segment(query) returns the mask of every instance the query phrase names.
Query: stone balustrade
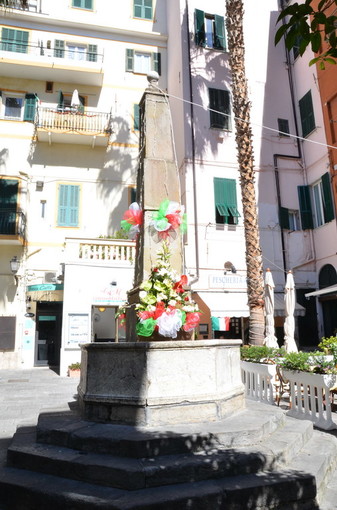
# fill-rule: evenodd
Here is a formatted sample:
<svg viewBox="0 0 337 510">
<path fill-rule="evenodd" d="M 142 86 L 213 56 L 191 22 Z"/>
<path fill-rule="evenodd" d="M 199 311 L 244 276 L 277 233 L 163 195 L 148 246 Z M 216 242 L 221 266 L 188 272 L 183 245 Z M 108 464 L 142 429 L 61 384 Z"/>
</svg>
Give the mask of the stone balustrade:
<svg viewBox="0 0 337 510">
<path fill-rule="evenodd" d="M 68 262 L 91 262 L 95 264 L 103 265 L 132 266 L 135 260 L 135 241 L 112 239 L 88 239 L 66 238 L 65 259 Z"/>
</svg>

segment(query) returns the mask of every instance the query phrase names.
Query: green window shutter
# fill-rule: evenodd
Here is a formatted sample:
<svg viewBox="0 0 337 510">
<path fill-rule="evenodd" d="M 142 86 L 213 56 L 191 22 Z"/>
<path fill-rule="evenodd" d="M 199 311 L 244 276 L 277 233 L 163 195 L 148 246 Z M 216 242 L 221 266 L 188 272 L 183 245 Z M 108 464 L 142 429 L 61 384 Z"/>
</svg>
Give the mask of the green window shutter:
<svg viewBox="0 0 337 510">
<path fill-rule="evenodd" d="M 139 104 L 134 104 L 134 130 L 139 130 L 140 128 L 140 120 L 139 115 L 140 117 L 140 111 Z"/>
<path fill-rule="evenodd" d="M 62 92 L 61 90 L 59 91 L 58 104 L 57 109 L 59 110 L 63 110 L 64 108 L 64 97 Z"/>
<path fill-rule="evenodd" d="M 16 215 L 18 195 L 18 181 L 11 179 L 0 179 L 0 234 L 7 235 L 14 235 L 16 231 Z"/>
<path fill-rule="evenodd" d="M 23 120 L 25 121 L 34 122 L 35 118 L 36 105 L 37 101 L 37 96 L 34 94 L 26 94 L 25 98 L 24 115 Z"/>
<path fill-rule="evenodd" d="M 87 61 L 93 62 L 97 62 L 97 45 L 93 45 L 89 44 L 88 47 L 87 57 Z"/>
<path fill-rule="evenodd" d="M 279 219 L 280 227 L 283 229 L 290 229 L 289 216 L 289 212 L 288 208 L 282 207 L 280 207 L 279 210 Z"/>
<path fill-rule="evenodd" d="M 311 91 L 310 90 L 300 99 L 299 104 L 300 114 L 302 129 L 302 136 L 305 137 L 312 132 L 315 127 L 315 122 L 313 106 L 312 99 Z"/>
<path fill-rule="evenodd" d="M 151 58 L 152 56 L 152 66 L 153 70 L 157 72 L 159 75 L 160 77 L 161 73 L 161 54 L 159 53 L 152 53 Z"/>
<path fill-rule="evenodd" d="M 55 40 L 54 45 L 54 57 L 60 58 L 64 58 L 64 57 L 65 49 L 64 51 L 65 46 L 65 42 L 62 40 Z"/>
<path fill-rule="evenodd" d="M 217 214 L 223 217 L 224 223 L 229 223 L 230 218 L 232 217 L 235 224 L 237 223 L 237 219 L 240 215 L 237 208 L 236 185 L 235 179 L 214 178 L 214 190 L 215 208 Z"/>
<path fill-rule="evenodd" d="M 59 191 L 58 214 L 58 226 L 77 227 L 78 225 L 79 201 L 79 185 L 59 185 Z"/>
<path fill-rule="evenodd" d="M 129 72 L 133 72 L 134 60 L 134 50 L 130 49 L 126 49 L 126 71 Z"/>
<path fill-rule="evenodd" d="M 28 43 L 29 33 L 26 31 L 10 29 L 6 28 L 2 28 L 2 35 L 1 48 L 6 51 L 11 51 L 21 53 L 28 53 Z"/>
<path fill-rule="evenodd" d="M 73 0 L 72 2 L 72 6 L 74 7 L 78 7 L 80 8 L 92 10 L 92 0 Z"/>
<path fill-rule="evenodd" d="M 225 27 L 224 18 L 224 17 L 218 15 L 214 15 L 214 48 L 223 50 L 226 49 Z"/>
<path fill-rule="evenodd" d="M 289 127 L 289 123 L 288 119 L 285 119 L 279 118 L 277 119 L 278 123 L 279 136 L 288 137 L 290 132 Z"/>
<path fill-rule="evenodd" d="M 229 92 L 225 90 L 209 88 L 210 116 L 210 126 L 215 128 L 231 130 L 230 105 L 230 97 Z"/>
<path fill-rule="evenodd" d="M 205 26 L 205 12 L 198 9 L 195 9 L 195 41 L 196 45 L 205 47 L 206 43 Z"/>
<path fill-rule="evenodd" d="M 309 186 L 298 186 L 298 194 L 300 211 L 302 227 L 303 230 L 309 229 L 313 229 L 313 220 Z"/>
<path fill-rule="evenodd" d="M 334 212 L 332 195 L 331 191 L 330 178 L 330 174 L 331 173 L 327 172 L 322 177 L 323 200 L 324 218 L 325 222 L 333 221 L 334 217 Z"/>
</svg>

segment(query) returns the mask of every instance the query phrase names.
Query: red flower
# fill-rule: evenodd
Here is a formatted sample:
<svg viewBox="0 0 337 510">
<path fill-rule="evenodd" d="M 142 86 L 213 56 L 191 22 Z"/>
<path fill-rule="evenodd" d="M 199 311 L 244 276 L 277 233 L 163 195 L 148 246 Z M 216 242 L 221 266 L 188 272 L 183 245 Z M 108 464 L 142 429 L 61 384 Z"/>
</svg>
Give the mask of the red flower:
<svg viewBox="0 0 337 510">
<path fill-rule="evenodd" d="M 140 311 L 139 313 L 138 311 L 138 316 L 141 320 L 145 320 L 149 318 L 154 318 L 154 312 L 148 311 Z"/>
<path fill-rule="evenodd" d="M 123 218 L 125 220 L 130 224 L 133 225 L 141 225 L 143 221 L 143 212 L 140 210 L 135 210 L 129 209 L 124 213 Z"/>
<path fill-rule="evenodd" d="M 160 301 L 161 302 L 157 302 L 156 307 L 156 309 L 154 313 L 153 317 L 155 320 L 159 318 L 164 312 L 165 310 L 165 306 L 164 302 Z"/>
<path fill-rule="evenodd" d="M 186 321 L 184 325 L 183 324 L 183 329 L 186 331 L 190 331 L 198 326 L 200 319 L 201 312 L 190 312 L 186 314 Z"/>
<path fill-rule="evenodd" d="M 177 293 L 181 293 L 185 292 L 185 289 L 182 287 L 185 285 L 187 285 L 188 280 L 186 275 L 182 275 L 180 281 L 175 283 L 173 287 L 173 288 Z"/>
<path fill-rule="evenodd" d="M 175 229 L 179 227 L 181 223 L 181 220 L 180 211 L 175 212 L 177 213 L 167 214 L 166 217 L 168 221 L 171 225 L 173 229 Z"/>
</svg>

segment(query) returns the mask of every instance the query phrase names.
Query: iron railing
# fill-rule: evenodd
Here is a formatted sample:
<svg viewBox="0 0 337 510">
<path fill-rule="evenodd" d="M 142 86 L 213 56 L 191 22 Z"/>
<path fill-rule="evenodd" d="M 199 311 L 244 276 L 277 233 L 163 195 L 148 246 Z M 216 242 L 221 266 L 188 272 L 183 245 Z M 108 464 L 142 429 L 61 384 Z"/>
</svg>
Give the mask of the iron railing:
<svg viewBox="0 0 337 510">
<path fill-rule="evenodd" d="M 18 211 L 9 209 L 0 209 L 0 235 L 19 236 L 25 239 L 26 231 L 26 216 L 22 211 Z"/>
<path fill-rule="evenodd" d="M 6 9 L 10 9 L 21 10 L 31 12 L 37 12 L 38 8 L 38 0 L 0 0 L 0 8 Z"/>
<path fill-rule="evenodd" d="M 75 108 L 66 108 L 62 109 L 43 107 L 39 106 L 36 112 L 35 123 L 36 127 L 52 130 L 93 134 L 103 134 L 107 135 L 111 134 L 112 128 L 112 119 L 111 114 L 84 110 L 83 112 Z"/>
<path fill-rule="evenodd" d="M 74 63 L 78 64 L 82 61 L 87 66 L 89 62 L 97 64 L 102 64 L 104 55 L 92 50 L 88 47 L 84 47 L 84 51 L 79 53 L 77 49 L 52 47 L 51 41 L 45 42 L 41 41 L 37 43 L 29 44 L 25 42 L 9 41 L 4 39 L 0 41 L 0 51 L 12 52 L 16 53 L 25 54 L 36 57 L 40 57 L 45 61 L 48 59 L 61 59 L 69 64 Z"/>
</svg>

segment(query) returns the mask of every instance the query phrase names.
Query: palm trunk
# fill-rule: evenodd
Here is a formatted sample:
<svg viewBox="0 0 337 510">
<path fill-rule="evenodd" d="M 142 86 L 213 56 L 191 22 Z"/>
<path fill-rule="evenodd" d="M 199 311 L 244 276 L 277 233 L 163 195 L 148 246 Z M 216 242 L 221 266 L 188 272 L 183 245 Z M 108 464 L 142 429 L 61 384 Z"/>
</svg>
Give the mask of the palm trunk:
<svg viewBox="0 0 337 510">
<path fill-rule="evenodd" d="M 249 343 L 255 345 L 262 345 L 264 340 L 264 289 L 262 259 L 258 226 L 256 200 L 254 182 L 254 163 L 250 117 L 250 103 L 248 97 L 247 82 L 245 72 L 245 56 L 243 26 L 243 0 L 226 0 L 227 19 L 226 23 L 227 27 L 228 44 L 230 57 L 229 61 L 231 70 L 232 78 L 233 109 L 235 117 L 236 138 L 243 209 L 246 250 L 248 301 L 250 311 L 249 332 Z"/>
</svg>

